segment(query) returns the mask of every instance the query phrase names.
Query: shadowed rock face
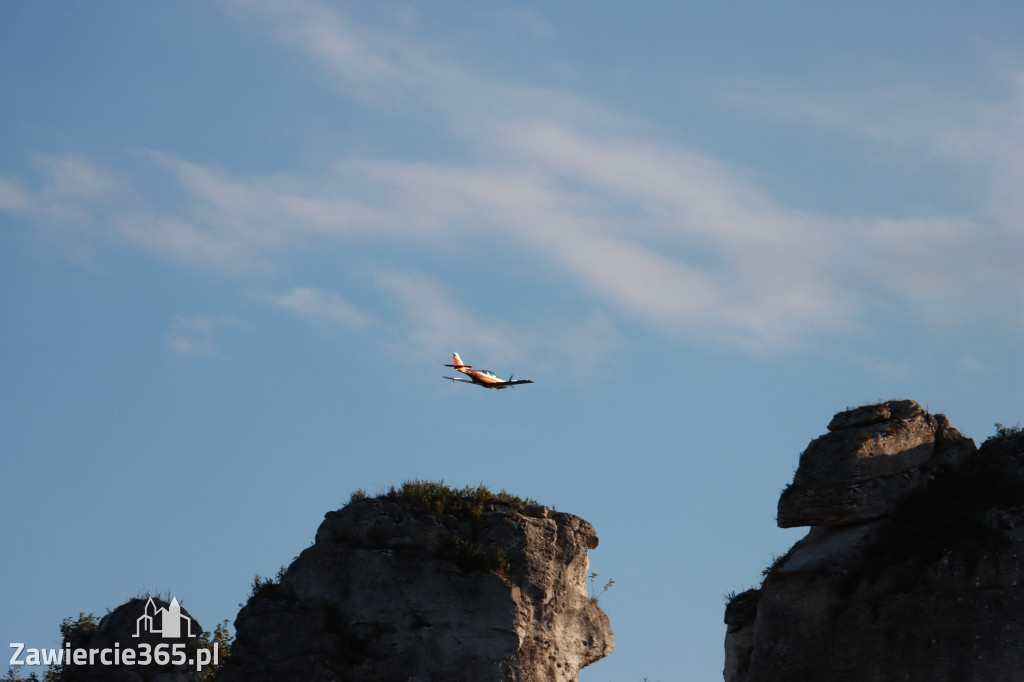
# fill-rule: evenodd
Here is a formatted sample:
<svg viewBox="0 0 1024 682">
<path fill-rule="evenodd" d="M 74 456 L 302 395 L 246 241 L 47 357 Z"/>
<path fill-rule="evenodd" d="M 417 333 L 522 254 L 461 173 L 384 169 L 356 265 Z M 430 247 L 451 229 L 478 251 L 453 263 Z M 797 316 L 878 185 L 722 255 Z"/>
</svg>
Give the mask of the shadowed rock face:
<svg viewBox="0 0 1024 682">
<path fill-rule="evenodd" d="M 823 504 L 804 492 L 780 504 L 780 524 L 784 525 L 814 524 L 809 533 L 772 567 L 761 587 L 739 594 L 726 606 L 725 682 L 864 682 L 882 680 L 934 682 L 1017 682 L 1024 679 L 1024 525 L 1024 434 L 986 442 L 979 451 L 949 426 L 943 415 L 930 415 L 908 400 L 839 413 L 829 426 L 831 433 L 814 441 L 803 455 L 793 488 L 822 491 Z M 850 483 L 861 484 L 861 491 L 849 492 Z M 824 453 L 829 465 L 814 461 Z"/>
<path fill-rule="evenodd" d="M 975 451 L 974 443 L 952 428 L 945 416 L 928 414 L 915 401 L 903 400 L 862 407 L 837 414 L 828 425 L 829 433 L 812 441 L 802 455 L 793 483 L 783 492 L 778 505 L 778 523 L 780 527 L 851 524 L 877 518 L 891 513 L 910 492 L 942 470 L 957 466 L 962 459 Z"/>
<path fill-rule="evenodd" d="M 108 650 L 107 662 L 126 660 L 131 650 L 131 665 L 105 665 L 95 656 L 92 664 L 72 665 L 65 668 L 63 679 L 69 682 L 202 682 L 204 675 L 193 662 L 197 659 L 196 653 L 201 644 L 199 637 L 203 630 L 184 608 L 180 608 L 180 637 L 166 637 L 152 629 L 160 630 L 163 624 L 161 615 L 172 605 L 159 598 L 131 599 L 102 618 L 95 630 L 74 629 L 69 635 L 67 642 L 73 650 Z M 139 665 L 144 660 L 152 660 L 155 652 L 167 652 L 170 660 L 162 665 L 154 662 L 148 665 Z M 173 663 L 173 659 L 182 657 L 187 663 Z M 151 618 L 148 624 L 140 624 L 140 618 Z M 117 648 L 117 660 L 112 654 Z"/>
<path fill-rule="evenodd" d="M 613 637 L 607 617 L 586 593 L 587 550 L 598 545 L 593 525 L 578 517 L 537 507 L 519 510 L 497 504 L 477 518 L 439 518 L 387 500 L 373 499 L 356 502 L 339 511 L 328 513 L 318 531 L 315 544 L 300 554 L 276 584 L 260 590 L 238 614 L 232 657 L 218 679 L 226 682 L 308 680 L 490 682 L 540 680 L 559 682 L 575 680 L 579 669 L 611 653 Z"/>
</svg>

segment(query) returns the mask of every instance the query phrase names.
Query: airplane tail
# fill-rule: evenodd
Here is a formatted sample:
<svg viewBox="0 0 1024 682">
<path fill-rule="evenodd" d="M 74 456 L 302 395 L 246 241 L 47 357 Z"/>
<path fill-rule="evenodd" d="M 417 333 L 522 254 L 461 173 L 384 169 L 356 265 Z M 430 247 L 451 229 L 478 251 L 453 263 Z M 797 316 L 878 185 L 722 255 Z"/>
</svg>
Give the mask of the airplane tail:
<svg viewBox="0 0 1024 682">
<path fill-rule="evenodd" d="M 465 366 L 457 352 L 453 353 L 453 367 L 457 368 Z"/>
</svg>

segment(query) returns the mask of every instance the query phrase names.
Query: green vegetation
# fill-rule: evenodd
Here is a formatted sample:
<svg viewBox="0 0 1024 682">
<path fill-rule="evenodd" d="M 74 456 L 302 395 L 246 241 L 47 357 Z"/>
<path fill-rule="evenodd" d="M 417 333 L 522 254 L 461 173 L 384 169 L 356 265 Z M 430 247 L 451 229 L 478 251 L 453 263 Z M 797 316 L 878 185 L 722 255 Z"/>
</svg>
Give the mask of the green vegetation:
<svg viewBox="0 0 1024 682">
<path fill-rule="evenodd" d="M 511 581 L 511 561 L 504 548 L 481 544 L 478 540 L 485 523 L 484 515 L 496 505 L 505 505 L 517 510 L 538 505 L 535 500 L 519 497 L 504 491 L 494 493 L 483 485 L 454 488 L 441 481 L 436 482 L 415 479 L 404 482 L 400 487 L 391 486 L 389 490 L 372 498 L 396 503 L 412 511 L 432 516 L 452 534 L 443 533 L 437 538 L 438 556 L 454 564 L 462 571 L 482 571 L 494 573 L 506 581 Z M 368 537 L 369 545 L 362 539 L 363 546 L 385 548 L 387 537 L 374 538 L 372 528 Z M 363 489 L 352 492 L 349 504 L 371 499 Z"/>
<path fill-rule="evenodd" d="M 64 618 L 59 627 L 61 635 L 61 642 L 70 641 L 74 633 L 79 631 L 88 632 L 96 630 L 99 624 L 99 619 L 93 614 L 80 612 L 79 617 L 75 619 L 68 617 Z M 56 664 L 50 664 L 43 677 L 43 682 L 63 682 L 74 679 L 69 665 Z M 25 679 L 30 680 L 37 680 L 34 673 Z"/>
<path fill-rule="evenodd" d="M 986 442 L 1010 437 L 1022 433 L 1022 427 L 1019 422 L 1012 426 L 1006 426 L 996 421 L 994 425 L 996 428 L 996 433 L 986 439 Z"/>
<path fill-rule="evenodd" d="M 229 630 L 229 621 L 225 619 L 217 626 L 212 634 L 205 630 L 199 638 L 200 647 L 211 651 L 214 645 L 217 644 L 218 662 L 207 666 L 204 673 L 203 682 L 215 682 L 218 670 L 223 667 L 230 657 L 233 638 Z"/>
<path fill-rule="evenodd" d="M 70 640 L 73 634 L 78 631 L 90 632 L 96 630 L 99 624 L 99 619 L 92 613 L 87 614 L 80 612 L 78 619 L 66 617 L 59 626 L 62 643 Z M 63 664 L 51 664 L 45 672 L 42 678 L 42 682 L 66 682 L 72 678 L 70 667 Z M 9 669 L 5 680 L 23 680 L 27 682 L 37 682 L 41 679 L 33 672 L 27 678 L 16 677 L 13 669 Z"/>
<path fill-rule="evenodd" d="M 451 537 L 440 541 L 440 557 L 454 564 L 463 572 L 480 571 L 494 573 L 506 580 L 511 579 L 511 564 L 508 556 L 503 548 L 483 546 L 467 540 Z"/>
<path fill-rule="evenodd" d="M 503 490 L 496 494 L 483 485 L 469 486 L 459 489 L 448 486 L 443 481 L 435 482 L 413 479 L 402 484 L 400 488 L 390 487 L 389 491 L 377 496 L 377 498 L 397 503 L 403 506 L 432 514 L 441 522 L 449 517 L 468 518 L 480 518 L 489 507 L 496 504 L 507 505 L 519 509 L 539 504 L 534 500 L 515 496 Z M 359 494 L 361 499 L 365 499 L 365 491 L 358 491 L 352 495 L 354 500 Z"/>
<path fill-rule="evenodd" d="M 218 664 L 207 665 L 202 682 L 214 682 L 218 671 L 229 658 L 233 636 L 229 633 L 229 620 L 224 620 L 212 633 L 205 631 L 197 638 L 199 647 L 212 650 L 214 643 L 218 648 Z M 70 682 L 77 677 L 71 667 L 63 664 L 51 664 L 41 678 L 34 671 L 26 677 L 20 676 L 19 671 L 14 667 L 9 668 L 5 677 L 0 678 L 0 682 Z M 80 613 L 77 619 L 67 617 L 60 623 L 61 641 L 68 642 L 76 633 L 95 631 L 99 624 L 99 619 L 93 614 Z M 140 600 L 145 597 L 135 597 Z"/>
<path fill-rule="evenodd" d="M 67 617 L 63 620 L 60 626 L 60 630 L 63 642 L 69 640 L 72 633 L 79 630 L 90 632 L 96 630 L 99 624 L 99 619 L 92 613 L 87 614 L 80 612 L 78 619 Z"/>
<path fill-rule="evenodd" d="M 255 575 L 251 587 L 250 600 L 255 598 L 274 599 L 285 599 L 290 596 L 282 585 L 282 581 L 286 570 L 286 566 L 281 566 L 274 578 L 264 578 L 258 574 Z"/>
<path fill-rule="evenodd" d="M 763 569 L 761 574 L 763 578 L 767 579 L 771 575 L 784 563 L 791 553 L 793 548 L 789 548 L 791 549 L 781 555 L 771 554 L 772 558 L 768 565 Z"/>
</svg>

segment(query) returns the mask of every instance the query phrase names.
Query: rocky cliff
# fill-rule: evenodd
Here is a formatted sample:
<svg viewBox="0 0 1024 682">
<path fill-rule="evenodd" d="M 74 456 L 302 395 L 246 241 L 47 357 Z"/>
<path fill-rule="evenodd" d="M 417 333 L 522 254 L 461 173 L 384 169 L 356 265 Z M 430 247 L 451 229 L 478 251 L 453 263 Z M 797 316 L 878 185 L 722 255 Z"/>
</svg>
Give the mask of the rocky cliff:
<svg viewBox="0 0 1024 682">
<path fill-rule="evenodd" d="M 356 499 L 341 510 L 327 513 L 312 544 L 272 581 L 256 581 L 253 594 L 236 619 L 236 637 L 230 660 L 217 678 L 221 682 L 265 681 L 442 681 L 447 682 L 572 681 L 581 668 L 611 653 L 614 640 L 607 617 L 587 595 L 588 550 L 598 545 L 594 526 L 581 518 L 478 489 L 458 491 L 416 482 L 376 499 Z"/>
<path fill-rule="evenodd" d="M 1024 498 L 1024 434 L 988 440 L 980 449 L 953 429 L 943 415 L 930 415 L 913 401 L 892 401 L 838 413 L 829 425 L 829 433 L 813 440 L 801 457 L 793 483 L 785 489 L 779 502 L 779 526 L 811 526 L 809 533 L 768 569 L 762 586 L 736 595 L 726 607 L 725 682 L 862 682 L 884 680 L 943 682 L 1018 682 L 1024 678 Z"/>
</svg>

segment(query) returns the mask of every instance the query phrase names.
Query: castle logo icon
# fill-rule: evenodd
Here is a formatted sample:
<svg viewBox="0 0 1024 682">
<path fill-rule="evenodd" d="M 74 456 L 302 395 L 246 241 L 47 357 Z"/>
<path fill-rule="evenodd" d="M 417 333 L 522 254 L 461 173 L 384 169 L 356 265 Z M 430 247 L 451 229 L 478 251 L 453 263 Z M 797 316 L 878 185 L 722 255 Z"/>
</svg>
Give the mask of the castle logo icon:
<svg viewBox="0 0 1024 682">
<path fill-rule="evenodd" d="M 143 615 L 137 619 L 136 633 L 132 637 L 139 637 L 142 632 L 159 634 L 164 638 L 177 638 L 182 637 L 182 621 L 185 621 L 185 637 L 196 637 L 192 632 L 192 619 L 188 616 L 183 614 L 180 606 L 176 598 L 172 598 L 171 602 L 167 608 L 156 606 L 151 596 L 145 606 Z"/>
</svg>

